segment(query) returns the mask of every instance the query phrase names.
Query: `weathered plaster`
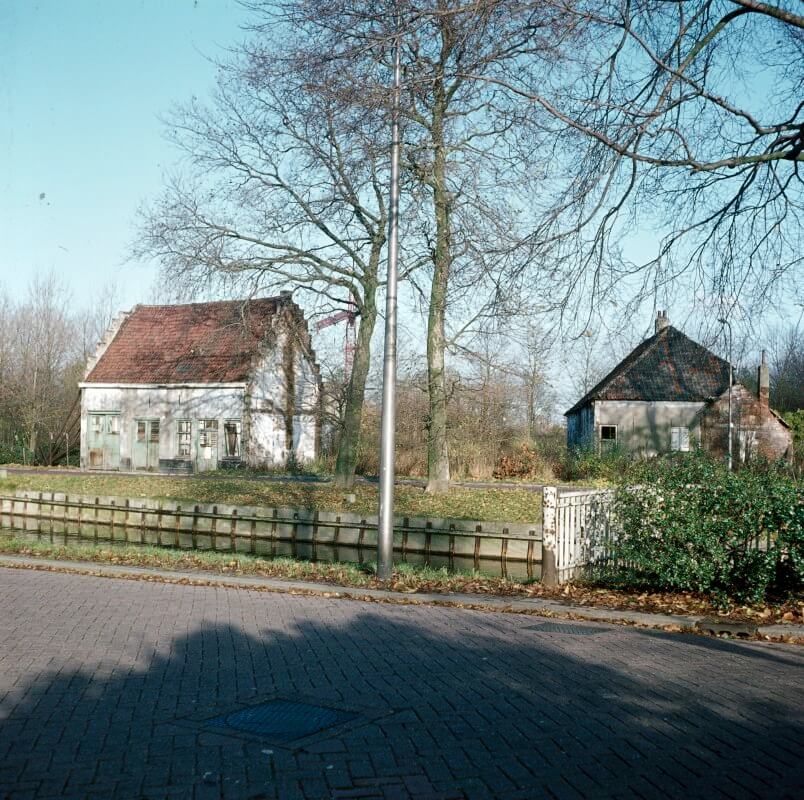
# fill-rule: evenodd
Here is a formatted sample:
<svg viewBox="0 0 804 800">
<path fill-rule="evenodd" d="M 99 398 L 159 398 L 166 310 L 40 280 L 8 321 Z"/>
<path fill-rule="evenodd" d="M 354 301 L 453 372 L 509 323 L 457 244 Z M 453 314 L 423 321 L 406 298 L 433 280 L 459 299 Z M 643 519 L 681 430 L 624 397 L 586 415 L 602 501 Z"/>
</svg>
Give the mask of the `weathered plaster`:
<svg viewBox="0 0 804 800">
<path fill-rule="evenodd" d="M 704 406 L 703 402 L 657 401 L 604 401 L 596 400 L 568 416 L 568 445 L 583 448 L 596 447 L 600 439 L 600 427 L 604 425 L 617 425 L 617 444 L 619 448 L 649 456 L 670 451 L 671 427 L 688 427 L 691 440 L 700 438 L 698 414 Z"/>
</svg>

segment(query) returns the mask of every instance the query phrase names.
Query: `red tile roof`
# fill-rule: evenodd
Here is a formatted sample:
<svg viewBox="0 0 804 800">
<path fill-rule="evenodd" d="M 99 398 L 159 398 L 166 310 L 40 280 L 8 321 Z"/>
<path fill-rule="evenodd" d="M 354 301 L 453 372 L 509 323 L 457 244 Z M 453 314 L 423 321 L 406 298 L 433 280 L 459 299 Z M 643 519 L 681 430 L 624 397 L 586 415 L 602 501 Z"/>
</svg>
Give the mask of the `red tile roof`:
<svg viewBox="0 0 804 800">
<path fill-rule="evenodd" d="M 225 301 L 180 305 L 136 306 L 123 322 L 113 339 L 89 373 L 85 382 L 106 383 L 168 383 L 246 382 L 259 346 L 266 338 L 281 303 L 298 310 L 289 298 L 265 298 L 246 301 Z"/>
</svg>

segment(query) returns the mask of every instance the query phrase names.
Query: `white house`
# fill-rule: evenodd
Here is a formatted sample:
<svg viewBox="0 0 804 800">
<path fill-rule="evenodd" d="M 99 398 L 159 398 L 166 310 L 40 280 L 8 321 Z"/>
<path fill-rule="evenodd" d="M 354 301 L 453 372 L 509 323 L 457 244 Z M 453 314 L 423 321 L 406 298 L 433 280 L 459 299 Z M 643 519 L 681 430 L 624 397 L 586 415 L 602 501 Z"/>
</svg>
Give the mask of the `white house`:
<svg viewBox="0 0 804 800">
<path fill-rule="evenodd" d="M 205 471 L 228 465 L 278 466 L 315 459 L 319 450 L 321 387 L 319 370 L 303 313 L 286 292 L 278 297 L 251 300 L 151 306 L 140 305 L 118 317 L 86 369 L 81 388 L 81 467 L 91 469 L 178 472 Z"/>
</svg>

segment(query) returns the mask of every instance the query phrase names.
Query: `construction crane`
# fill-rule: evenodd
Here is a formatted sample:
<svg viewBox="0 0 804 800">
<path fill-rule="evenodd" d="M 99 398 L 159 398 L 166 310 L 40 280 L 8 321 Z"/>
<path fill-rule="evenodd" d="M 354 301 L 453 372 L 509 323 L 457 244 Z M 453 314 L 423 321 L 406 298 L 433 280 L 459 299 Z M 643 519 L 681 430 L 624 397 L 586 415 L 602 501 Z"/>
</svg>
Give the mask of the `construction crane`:
<svg viewBox="0 0 804 800">
<path fill-rule="evenodd" d="M 320 331 L 326 328 L 346 320 L 346 327 L 344 341 L 344 360 L 345 380 L 349 379 L 353 367 L 356 336 L 356 319 L 358 315 L 357 307 L 353 299 L 350 299 L 346 310 L 339 311 L 327 317 L 322 319 L 316 323 L 316 331 Z"/>
</svg>

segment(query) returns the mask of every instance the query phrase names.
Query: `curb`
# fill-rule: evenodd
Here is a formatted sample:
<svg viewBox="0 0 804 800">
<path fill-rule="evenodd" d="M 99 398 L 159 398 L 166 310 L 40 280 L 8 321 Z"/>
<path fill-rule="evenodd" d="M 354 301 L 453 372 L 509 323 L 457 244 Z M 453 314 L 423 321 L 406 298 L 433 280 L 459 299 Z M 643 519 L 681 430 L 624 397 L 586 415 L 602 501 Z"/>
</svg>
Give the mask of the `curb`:
<svg viewBox="0 0 804 800">
<path fill-rule="evenodd" d="M 290 581 L 252 576 L 227 576 L 199 571 L 183 571 L 131 566 L 117 566 L 89 561 L 74 561 L 7 555 L 0 555 L 0 567 L 60 572 L 123 579 L 148 579 L 168 583 L 218 587 L 396 604 L 437 606 L 506 613 L 515 613 L 657 629 L 678 633 L 701 633 L 700 625 L 708 618 L 700 616 L 661 614 L 569 605 L 555 601 L 533 598 L 506 598 L 476 594 L 404 593 L 380 589 L 346 587 L 337 585 L 304 581 Z M 804 624 L 774 624 L 757 627 L 756 633 L 760 638 L 804 643 Z"/>
</svg>

